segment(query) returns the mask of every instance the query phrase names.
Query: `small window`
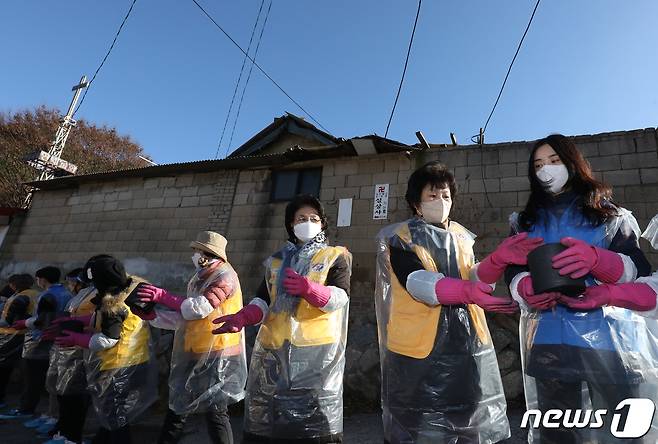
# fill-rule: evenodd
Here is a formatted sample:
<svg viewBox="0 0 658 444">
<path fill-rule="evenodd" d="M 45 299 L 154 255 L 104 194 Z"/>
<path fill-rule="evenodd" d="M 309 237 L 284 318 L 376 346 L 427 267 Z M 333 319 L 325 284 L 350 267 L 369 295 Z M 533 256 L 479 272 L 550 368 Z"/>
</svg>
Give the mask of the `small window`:
<svg viewBox="0 0 658 444">
<path fill-rule="evenodd" d="M 294 170 L 274 171 L 272 174 L 272 182 L 271 201 L 273 202 L 290 200 L 295 196 L 299 194 L 309 194 L 319 198 L 321 179 L 321 167 L 316 169 Z"/>
</svg>

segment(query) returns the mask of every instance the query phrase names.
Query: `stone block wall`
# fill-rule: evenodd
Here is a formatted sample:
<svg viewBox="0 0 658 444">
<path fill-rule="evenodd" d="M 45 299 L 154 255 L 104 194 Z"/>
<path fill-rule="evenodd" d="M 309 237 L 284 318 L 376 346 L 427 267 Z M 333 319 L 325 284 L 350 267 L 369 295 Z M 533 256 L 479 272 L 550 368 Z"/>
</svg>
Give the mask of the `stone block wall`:
<svg viewBox="0 0 658 444">
<path fill-rule="evenodd" d="M 233 170 L 208 173 L 185 173 L 174 177 L 130 178 L 82 184 L 76 188 L 37 192 L 27 215 L 14 220 L 0 251 L 1 277 L 24 271 L 33 272 L 40 267 L 51 264 L 59 266 L 66 271 L 76 266 L 81 266 L 92 254 L 109 253 L 125 261 L 128 272 L 137 274 L 174 289 L 183 290 L 188 276 L 193 269 L 190 259 L 189 242 L 194 239 L 200 230 L 214 229 L 221 232 L 227 229 L 238 172 Z"/>
</svg>

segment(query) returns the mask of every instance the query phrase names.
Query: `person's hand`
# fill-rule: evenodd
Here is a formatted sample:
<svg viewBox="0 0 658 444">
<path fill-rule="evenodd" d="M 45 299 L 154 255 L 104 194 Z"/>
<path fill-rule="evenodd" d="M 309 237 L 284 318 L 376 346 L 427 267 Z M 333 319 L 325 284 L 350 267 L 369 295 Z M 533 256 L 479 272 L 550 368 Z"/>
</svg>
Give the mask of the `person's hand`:
<svg viewBox="0 0 658 444">
<path fill-rule="evenodd" d="M 616 283 L 623 276 L 624 266 L 623 261 L 619 255 L 609 250 L 593 246 L 583 241 L 570 237 L 561 238 L 561 243 L 569 248 L 554 256 L 552 260 L 554 268 L 558 269 L 560 275 L 568 275 L 574 279 L 582 278 L 590 273 L 597 279 L 602 282 L 609 283 Z"/>
<path fill-rule="evenodd" d="M 302 296 L 302 297 L 306 295 L 310 292 L 311 287 L 311 283 L 309 279 L 301 275 L 296 272 L 291 268 L 285 268 L 285 277 L 283 281 L 283 285 L 286 292 L 291 295 Z"/>
<path fill-rule="evenodd" d="M 224 324 L 211 332 L 214 334 L 236 333 L 242 330 L 245 326 L 254 325 L 261 321 L 263 317 L 263 313 L 259 307 L 253 304 L 248 304 L 235 314 L 231 314 L 219 317 L 213 320 L 213 324 Z"/>
<path fill-rule="evenodd" d="M 529 238 L 527 231 L 507 238 L 500 244 L 492 254 L 498 263 L 503 263 L 507 265 L 527 265 L 527 257 L 529 253 L 538 247 L 543 244 L 543 238 Z"/>
<path fill-rule="evenodd" d="M 643 283 L 628 283 L 619 285 L 607 284 L 588 286 L 581 298 L 562 297 L 560 302 L 575 310 L 593 310 L 605 306 L 614 306 L 639 311 L 647 311 L 656 308 L 656 294 L 651 287 Z"/>
<path fill-rule="evenodd" d="M 42 332 L 41 339 L 47 341 L 52 341 L 56 338 L 59 333 L 60 329 L 58 324 L 53 321 L 50 326 L 49 326 L 45 329 Z"/>
<path fill-rule="evenodd" d="M 66 330 L 64 330 L 61 335 L 56 338 L 55 341 L 56 344 L 62 347 L 70 347 L 77 346 L 83 348 L 89 348 L 89 343 L 91 339 L 92 335 L 91 333 L 78 333 Z"/>
<path fill-rule="evenodd" d="M 443 305 L 472 304 L 476 304 L 485 310 L 506 313 L 512 313 L 518 311 L 518 304 L 509 298 L 503 298 L 491 295 L 493 288 L 486 283 L 470 281 L 460 279 L 444 277 L 436 282 L 435 289 L 438 302 Z"/>
<path fill-rule="evenodd" d="M 176 311 L 180 311 L 180 307 L 184 299 L 171 293 L 164 289 L 148 284 L 140 284 L 137 290 L 137 295 L 141 302 L 148 303 L 157 303 L 168 307 Z"/>
<path fill-rule="evenodd" d="M 140 284 L 137 290 L 137 295 L 141 302 L 146 302 L 159 303 L 164 296 L 167 291 L 163 289 L 150 284 Z"/>
<path fill-rule="evenodd" d="M 529 238 L 527 233 L 524 232 L 507 238 L 497 247 L 495 251 L 478 264 L 477 269 L 477 278 L 486 283 L 495 283 L 502 275 L 508 265 L 526 265 L 528 254 L 543 243 L 543 238 Z"/>
<path fill-rule="evenodd" d="M 331 289 L 323 285 L 316 283 L 305 277 L 300 275 L 291 268 L 285 270 L 286 276 L 283 281 L 284 288 L 288 294 L 302 297 L 310 304 L 316 307 L 324 307 L 331 297 Z"/>
<path fill-rule="evenodd" d="M 58 325 L 60 323 L 64 321 L 70 320 L 74 320 L 76 318 L 71 317 L 70 315 L 66 314 L 67 315 L 60 316 L 52 320 L 50 324 L 52 326 Z"/>
<path fill-rule="evenodd" d="M 538 310 L 547 310 L 553 308 L 558 302 L 562 295 L 561 293 L 554 292 L 535 294 L 533 288 L 531 276 L 526 276 L 519 281 L 517 288 L 519 294 L 528 304 L 531 307 Z"/>
<path fill-rule="evenodd" d="M 19 321 L 15 321 L 11 326 L 11 328 L 18 330 L 22 330 L 27 328 L 26 325 L 26 321 L 28 320 L 17 320 Z"/>
<path fill-rule="evenodd" d="M 597 262 L 597 256 L 595 248 L 586 242 L 570 237 L 564 237 L 560 243 L 569 248 L 556 255 L 552 259 L 553 268 L 558 269 L 560 275 L 568 275 L 575 280 L 589 274 Z"/>
</svg>

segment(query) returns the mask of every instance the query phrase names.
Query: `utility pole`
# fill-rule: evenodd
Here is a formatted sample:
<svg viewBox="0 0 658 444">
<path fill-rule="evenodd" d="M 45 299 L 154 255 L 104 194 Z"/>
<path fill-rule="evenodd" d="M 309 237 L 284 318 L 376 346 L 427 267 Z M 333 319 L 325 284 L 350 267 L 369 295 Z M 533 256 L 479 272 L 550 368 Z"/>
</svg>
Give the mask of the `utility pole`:
<svg viewBox="0 0 658 444">
<path fill-rule="evenodd" d="M 72 87 L 74 94 L 68 110 L 66 114 L 62 119 L 55 136 L 47 152 L 41 150 L 28 156 L 27 160 L 30 165 L 40 170 L 39 174 L 36 181 L 41 181 L 53 179 L 57 171 L 72 175 L 77 171 L 77 166 L 60 159 L 71 129 L 77 124 L 73 117 L 78 100 L 82 90 L 88 86 L 87 78 L 83 75 L 78 84 Z M 24 202 L 23 208 L 28 208 L 31 202 L 34 188 L 31 188 Z"/>
</svg>

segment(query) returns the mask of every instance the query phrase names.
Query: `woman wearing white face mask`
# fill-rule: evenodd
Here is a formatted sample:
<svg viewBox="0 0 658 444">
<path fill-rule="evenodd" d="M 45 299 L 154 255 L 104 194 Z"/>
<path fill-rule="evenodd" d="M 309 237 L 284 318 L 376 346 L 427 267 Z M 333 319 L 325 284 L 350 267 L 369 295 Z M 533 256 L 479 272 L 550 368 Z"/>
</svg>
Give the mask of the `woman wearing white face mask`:
<svg viewBox="0 0 658 444">
<path fill-rule="evenodd" d="M 615 289 L 615 294 L 606 291 L 607 286 L 631 281 L 650 273 L 650 265 L 639 247 L 639 227 L 632 213 L 612 203 L 610 187 L 594 179 L 590 166 L 569 138 L 556 134 L 538 141 L 534 146 L 529 159 L 528 171 L 531 193 L 523 212 L 511 216 L 512 234 L 526 232 L 529 237 L 542 237 L 546 243 L 562 243 L 568 249 L 552 257 L 552 266 L 562 275 L 585 279 L 587 288 L 583 297 L 575 298 L 557 293 L 534 294 L 532 278 L 523 266 L 507 268 L 506 279 L 513 296 L 523 308 L 520 325 L 527 407 L 544 411 L 551 409 L 572 410 L 587 408 L 605 409 L 609 412 L 598 436 L 589 436 L 585 430 L 542 428 L 534 437 L 542 443 L 578 443 L 586 441 L 616 442 L 609 432 L 612 414 L 620 400 L 638 396 L 646 384 L 658 382 L 653 374 L 654 363 L 647 363 L 644 359 L 652 354 L 652 348 L 638 327 L 641 322 L 631 310 L 644 311 L 655 305 L 653 292 L 638 291 L 622 294 L 628 286 Z"/>
<path fill-rule="evenodd" d="M 158 444 L 174 444 L 180 440 L 188 416 L 196 414 L 204 414 L 210 439 L 215 444 L 232 444 L 233 440 L 227 407 L 243 399 L 247 372 L 244 336 L 242 332 L 219 336 L 212 335 L 215 317 L 238 313 L 242 307 L 242 294 L 237 274 L 228 261 L 226 252 L 227 240 L 220 234 L 210 231 L 202 231 L 190 245 L 193 250 L 192 260 L 196 271 L 189 281 L 186 296 L 177 296 L 163 289 L 150 285 L 142 285 L 136 292 L 143 304 L 154 303 L 165 306 L 170 310 L 156 309 L 154 313 L 146 314 L 133 307 L 130 308 L 156 327 L 175 331 L 169 379 L 169 408 L 158 440 Z"/>
<path fill-rule="evenodd" d="M 261 442 L 274 443 L 342 443 L 342 397 L 351 267 L 351 254 L 343 247 L 329 246 L 324 233 L 327 223 L 323 207 L 317 199 L 308 195 L 298 196 L 286 206 L 285 225 L 290 239 L 285 246 L 265 261 L 266 273 L 254 299 L 237 314 L 216 319 L 214 323 L 223 324 L 214 332 L 221 334 L 239 331 L 245 326 L 261 323 L 252 355 L 245 401 L 245 419 L 243 443 Z"/>
<path fill-rule="evenodd" d="M 456 190 L 453 174 L 441 162 L 431 162 L 416 170 L 410 177 L 405 198 L 414 214 L 411 219 L 385 228 L 379 233 L 376 297 L 382 367 L 382 403 L 385 441 L 389 443 L 443 443 L 462 442 L 493 443 L 509 437 L 510 432 L 506 412 L 506 404 L 494 349 L 483 310 L 513 313 L 519 307 L 509 298 L 491 296 L 494 284 L 509 263 L 525 263 L 527 253 L 539 244 L 542 240 L 530 240 L 523 235 L 508 239 L 481 263 L 475 264 L 473 249 L 475 235 L 449 217 Z"/>
</svg>

